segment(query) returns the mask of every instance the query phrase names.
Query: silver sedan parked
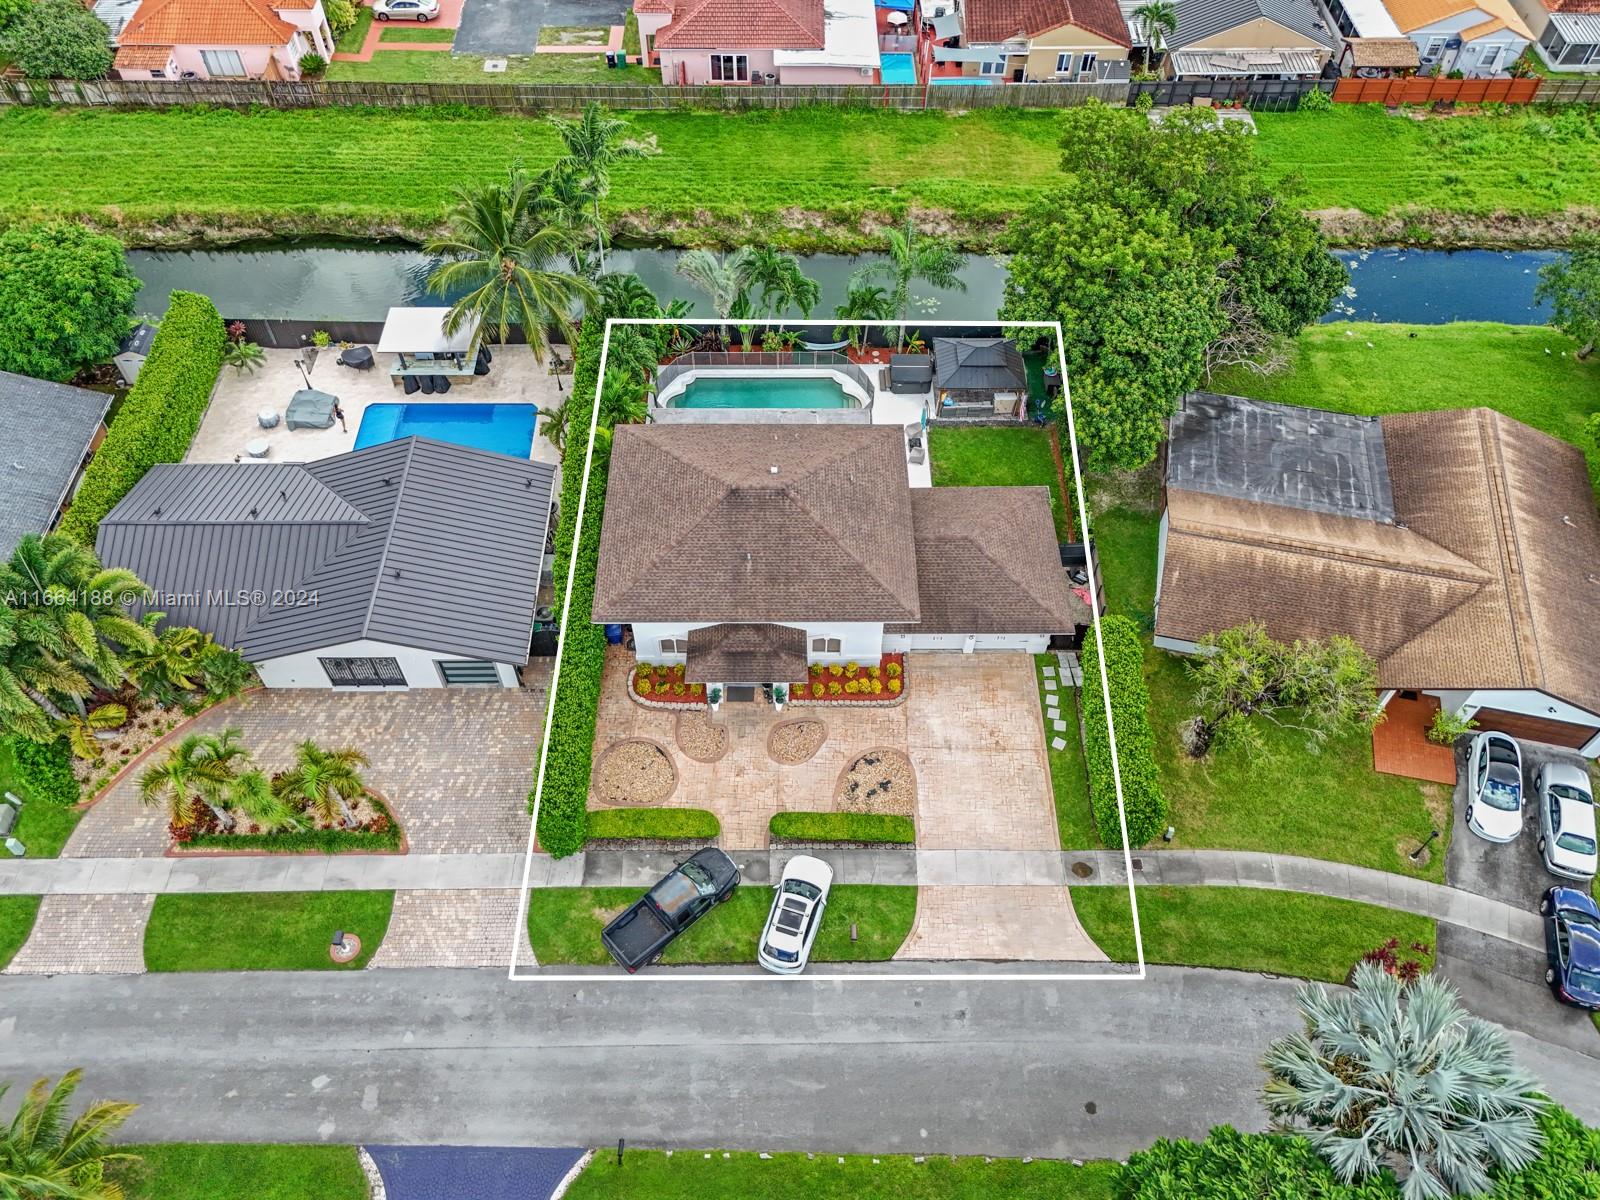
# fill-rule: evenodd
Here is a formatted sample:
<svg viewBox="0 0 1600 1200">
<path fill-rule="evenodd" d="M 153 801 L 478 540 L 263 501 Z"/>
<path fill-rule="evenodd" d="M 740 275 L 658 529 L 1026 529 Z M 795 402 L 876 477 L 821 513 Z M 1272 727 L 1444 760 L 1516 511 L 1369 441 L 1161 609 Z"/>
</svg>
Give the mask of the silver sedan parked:
<svg viewBox="0 0 1600 1200">
<path fill-rule="evenodd" d="M 437 17 L 439 13 L 439 0 L 373 0 L 372 10 L 376 19 L 380 21 L 399 20 L 412 20 L 420 22 L 426 22 Z"/>
<path fill-rule="evenodd" d="M 1552 874 L 1579 881 L 1595 877 L 1597 864 L 1596 819 L 1595 807 L 1587 771 L 1571 762 L 1553 761 L 1542 766 L 1536 776 L 1536 791 L 1538 796 L 1540 831 L 1538 847 L 1546 867 Z"/>
</svg>

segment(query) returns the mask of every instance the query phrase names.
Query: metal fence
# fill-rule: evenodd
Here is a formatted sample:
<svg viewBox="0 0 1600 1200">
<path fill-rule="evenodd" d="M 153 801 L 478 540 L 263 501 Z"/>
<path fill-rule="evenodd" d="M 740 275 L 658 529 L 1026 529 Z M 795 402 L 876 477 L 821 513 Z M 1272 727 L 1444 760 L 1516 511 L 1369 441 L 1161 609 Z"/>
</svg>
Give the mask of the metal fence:
<svg viewBox="0 0 1600 1200">
<path fill-rule="evenodd" d="M 1321 80 L 1264 80 L 1240 78 L 1230 79 L 1137 81 L 1127 84 L 1129 106 L 1133 105 L 1140 95 L 1150 95 L 1157 107 L 1192 105 L 1198 98 L 1218 103 L 1237 102 L 1253 110 L 1285 111 L 1297 108 L 1302 97 L 1312 90 L 1331 91 L 1331 85 Z"/>
<path fill-rule="evenodd" d="M 681 355 L 657 371 L 656 390 L 658 395 L 666 393 L 669 384 L 686 374 L 699 371 L 734 371 L 758 368 L 821 368 L 840 374 L 860 387 L 869 402 L 874 394 L 874 387 L 867 373 L 843 354 L 826 351 L 788 351 L 778 352 L 752 351 L 748 352 L 700 352 Z"/>
</svg>

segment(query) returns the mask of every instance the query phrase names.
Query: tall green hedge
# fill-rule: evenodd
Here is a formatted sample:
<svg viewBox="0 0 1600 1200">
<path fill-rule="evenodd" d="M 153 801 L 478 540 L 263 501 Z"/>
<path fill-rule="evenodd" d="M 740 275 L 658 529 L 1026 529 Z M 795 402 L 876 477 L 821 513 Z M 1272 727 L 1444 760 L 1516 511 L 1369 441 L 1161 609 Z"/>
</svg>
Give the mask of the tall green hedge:
<svg viewBox="0 0 1600 1200">
<path fill-rule="evenodd" d="M 81 487 L 60 527 L 83 544 L 93 546 L 99 522 L 154 464 L 181 462 L 197 432 L 221 367 L 226 341 L 225 324 L 208 297 L 188 292 L 175 291 L 136 381 L 86 473 Z"/>
<path fill-rule="evenodd" d="M 596 437 L 580 545 L 576 547 L 577 563 L 559 663 L 542 796 L 538 796 L 537 839 L 545 851 L 557 858 L 582 850 L 587 834 L 587 801 L 606 643 L 603 628 L 594 624 L 591 617 L 611 444 L 608 431 Z M 566 403 L 568 420 L 554 566 L 557 610 L 561 612 L 574 551 L 574 536 L 595 401 L 600 354 L 605 332 L 602 318 L 585 319 L 574 355 L 573 387 Z M 538 793 L 529 795 L 530 808 Z"/>
<path fill-rule="evenodd" d="M 1143 674 L 1143 644 L 1137 624 L 1123 615 L 1102 617 L 1099 634 L 1104 644 L 1106 672 L 1111 692 L 1111 707 L 1126 816 L 1128 836 L 1133 847 L 1145 844 L 1165 828 L 1168 812 L 1155 759 L 1154 740 L 1149 721 L 1149 697 Z M 1082 701 L 1088 775 L 1096 824 L 1101 842 L 1108 847 L 1122 846 L 1110 737 L 1100 675 L 1098 648 L 1093 636 L 1084 640 Z"/>
<path fill-rule="evenodd" d="M 10 741 L 14 776 L 24 802 L 49 804 L 65 807 L 75 805 L 80 799 L 80 788 L 74 774 L 71 754 L 64 739 L 42 743 L 19 737 Z"/>
</svg>

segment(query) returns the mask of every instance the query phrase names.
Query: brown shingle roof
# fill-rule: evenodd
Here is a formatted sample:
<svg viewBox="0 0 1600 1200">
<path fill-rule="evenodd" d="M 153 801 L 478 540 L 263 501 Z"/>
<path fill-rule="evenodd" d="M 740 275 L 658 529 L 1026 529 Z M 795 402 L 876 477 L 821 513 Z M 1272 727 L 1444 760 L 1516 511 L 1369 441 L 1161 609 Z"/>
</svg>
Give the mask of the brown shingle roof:
<svg viewBox="0 0 1600 1200">
<path fill-rule="evenodd" d="M 897 632 L 950 633 L 1065 633 L 1092 620 L 1087 606 L 1072 593 L 1059 558 L 1048 489 L 1043 487 L 945 487 L 914 489 L 912 498 L 921 616 L 920 622 L 894 627 Z"/>
<path fill-rule="evenodd" d="M 1003 42 L 1013 38 L 1031 38 L 1063 26 L 1071 25 L 1121 46 L 1131 47 L 1131 39 L 1117 0 L 966 0 L 963 10 L 965 44 L 986 44 Z"/>
<path fill-rule="evenodd" d="M 673 6 L 673 19 L 656 35 L 655 46 L 659 49 L 769 48 L 774 49 L 821 49 L 824 44 L 824 8 L 822 0 L 685 0 Z"/>
<path fill-rule="evenodd" d="M 1420 64 L 1419 50 L 1410 38 L 1396 38 L 1350 38 L 1347 42 L 1351 52 L 1352 65 L 1356 67 L 1370 67 L 1394 69 L 1417 68 Z"/>
<path fill-rule="evenodd" d="M 592 616 L 595 621 L 916 621 L 919 615 L 912 514 L 902 429 L 889 426 L 718 425 L 622 425 L 615 430 Z"/>
<path fill-rule="evenodd" d="M 689 632 L 685 677 L 690 682 L 715 683 L 764 683 L 804 679 L 808 669 L 806 635 L 804 629 L 770 624 L 723 623 L 694 629 Z"/>
<path fill-rule="evenodd" d="M 118 36 L 119 46 L 236 45 L 285 46 L 296 31 L 263 0 L 145 0 Z"/>
<path fill-rule="evenodd" d="M 1389 415 L 1381 419 L 1394 502 L 1395 525 L 1179 490 L 1168 492 L 1168 530 L 1156 634 L 1185 642 L 1257 618 L 1279 639 L 1348 634 L 1374 655 L 1384 687 L 1454 689 L 1538 689 L 1600 713 L 1600 673 L 1592 665 L 1588 631 L 1600 625 L 1600 526 L 1582 452 L 1493 411 L 1481 409 Z"/>
</svg>

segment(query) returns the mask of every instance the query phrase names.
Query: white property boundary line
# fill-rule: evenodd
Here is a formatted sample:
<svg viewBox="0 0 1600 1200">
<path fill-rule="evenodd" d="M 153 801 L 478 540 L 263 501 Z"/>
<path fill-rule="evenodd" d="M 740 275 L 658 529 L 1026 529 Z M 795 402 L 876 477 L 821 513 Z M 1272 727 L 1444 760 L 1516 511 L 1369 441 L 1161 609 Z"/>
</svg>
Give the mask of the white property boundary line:
<svg viewBox="0 0 1600 1200">
<path fill-rule="evenodd" d="M 1052 982 L 1143 981 L 1147 976 L 1120 770 L 1099 613 L 1094 612 L 1093 627 L 1109 738 L 1138 968 L 1137 974 L 1121 972 L 1068 972 L 830 973 L 809 971 L 801 975 L 666 971 L 631 975 L 518 973 L 518 952 L 532 899 L 531 870 L 562 660 L 567 633 L 598 420 L 600 393 L 604 381 L 611 333 L 614 326 L 737 324 L 743 326 L 821 327 L 831 329 L 843 324 L 901 329 L 930 322 L 761 319 L 719 322 L 712 318 L 692 317 L 680 319 L 608 318 L 598 369 L 595 399 L 561 617 L 556 660 L 547 705 L 516 925 L 513 929 L 508 978 L 514 981 L 574 982 L 591 986 L 607 982 L 638 981 L 654 983 L 717 981 L 752 983 L 776 983 L 854 981 L 886 982 L 925 981 L 1047 981 Z M 938 321 L 942 325 L 970 325 L 983 329 L 1036 329 L 1053 332 L 1057 344 L 1077 502 L 1091 587 L 1096 576 L 1081 462 L 1065 365 L 1067 360 L 1060 322 L 996 321 Z"/>
</svg>

